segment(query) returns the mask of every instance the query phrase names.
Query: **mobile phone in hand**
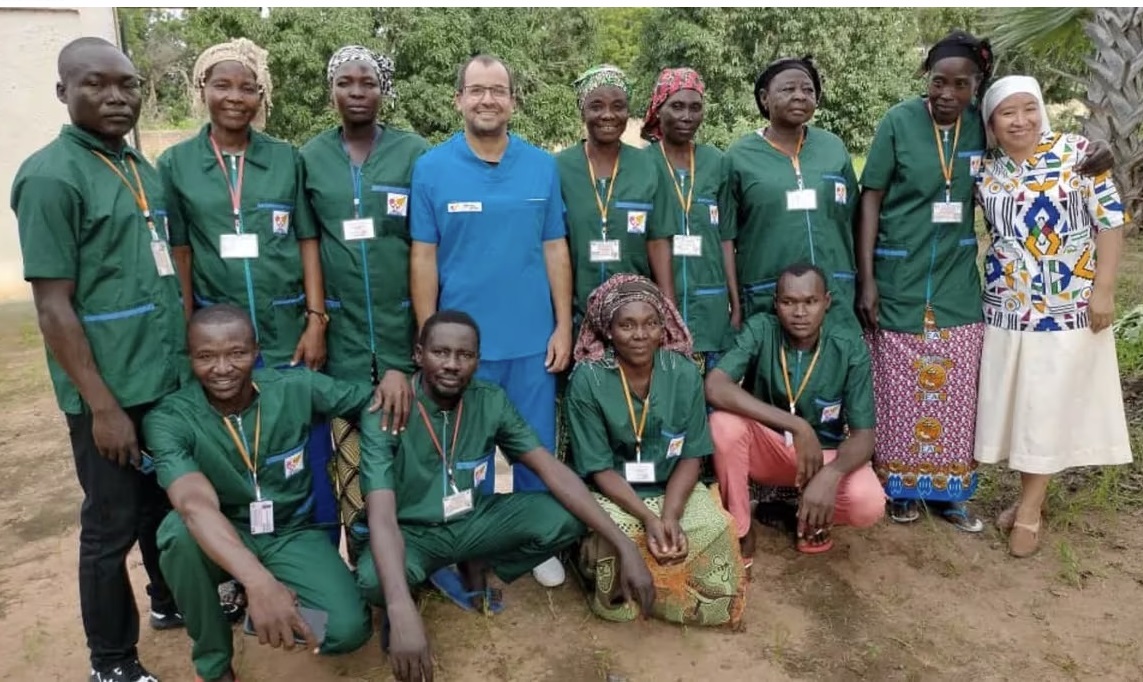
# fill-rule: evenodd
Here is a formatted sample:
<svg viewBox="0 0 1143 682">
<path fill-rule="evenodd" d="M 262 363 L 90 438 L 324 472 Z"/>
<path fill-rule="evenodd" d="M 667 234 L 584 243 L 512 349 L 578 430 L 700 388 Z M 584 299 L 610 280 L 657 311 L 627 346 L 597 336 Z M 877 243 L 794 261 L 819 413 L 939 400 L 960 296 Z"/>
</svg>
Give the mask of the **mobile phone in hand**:
<svg viewBox="0 0 1143 682">
<path fill-rule="evenodd" d="M 139 471 L 145 475 L 148 475 L 154 472 L 154 461 L 152 456 L 144 450 L 140 450 L 140 462 L 138 468 Z"/>
<path fill-rule="evenodd" d="M 328 620 L 328 616 L 327 612 L 300 606 L 298 606 L 299 613 L 310 629 L 319 645 L 324 642 Z M 252 636 L 257 634 L 248 612 L 244 624 L 244 633 Z M 295 632 L 295 643 L 299 645 L 305 645 L 305 639 L 299 636 Z"/>
</svg>

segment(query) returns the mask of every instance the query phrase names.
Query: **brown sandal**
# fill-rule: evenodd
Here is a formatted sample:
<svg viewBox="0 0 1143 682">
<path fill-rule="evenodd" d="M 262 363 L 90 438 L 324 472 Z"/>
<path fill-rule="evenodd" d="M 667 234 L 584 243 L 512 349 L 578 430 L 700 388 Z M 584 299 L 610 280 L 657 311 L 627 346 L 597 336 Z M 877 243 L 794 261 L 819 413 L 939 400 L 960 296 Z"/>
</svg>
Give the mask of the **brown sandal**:
<svg viewBox="0 0 1143 682">
<path fill-rule="evenodd" d="M 1019 506 L 1018 500 L 1008 507 L 999 514 L 996 522 L 999 529 L 1004 532 L 1011 532 L 1014 526 L 1016 518 L 1016 513 Z M 1047 517 L 1048 513 L 1048 503 L 1046 497 L 1041 507 L 1041 518 Z"/>
<path fill-rule="evenodd" d="M 1011 556 L 1019 558 L 1026 558 L 1036 553 L 1040 546 L 1040 538 L 1039 533 L 1041 524 L 1040 520 L 1033 524 L 1026 524 L 1014 521 L 1009 538 L 1009 549 Z"/>
</svg>

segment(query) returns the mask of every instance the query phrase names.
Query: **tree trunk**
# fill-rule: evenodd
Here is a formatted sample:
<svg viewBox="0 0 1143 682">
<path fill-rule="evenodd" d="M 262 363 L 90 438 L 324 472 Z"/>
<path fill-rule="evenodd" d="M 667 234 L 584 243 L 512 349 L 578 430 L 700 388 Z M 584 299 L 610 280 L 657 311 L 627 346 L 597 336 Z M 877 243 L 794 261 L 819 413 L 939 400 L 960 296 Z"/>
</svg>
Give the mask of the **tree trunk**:
<svg viewBox="0 0 1143 682">
<path fill-rule="evenodd" d="M 1114 177 L 1125 206 L 1131 217 L 1128 232 L 1134 232 L 1143 220 L 1143 133 L 1139 130 L 1143 124 L 1143 8 L 1135 7 L 1093 8 L 1084 29 L 1095 45 L 1095 55 L 1084 59 L 1089 68 L 1086 103 L 1091 114 L 1084 124 L 1084 134 L 1090 139 L 1105 139 L 1112 146 L 1116 163 Z"/>
</svg>

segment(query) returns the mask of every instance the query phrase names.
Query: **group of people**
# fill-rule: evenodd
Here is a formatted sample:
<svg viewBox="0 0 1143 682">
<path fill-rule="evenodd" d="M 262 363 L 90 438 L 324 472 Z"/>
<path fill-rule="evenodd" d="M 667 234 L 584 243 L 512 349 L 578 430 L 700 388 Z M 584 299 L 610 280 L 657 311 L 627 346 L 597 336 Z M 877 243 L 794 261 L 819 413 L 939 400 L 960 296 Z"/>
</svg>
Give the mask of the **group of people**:
<svg viewBox="0 0 1143 682">
<path fill-rule="evenodd" d="M 381 608 L 382 643 L 399 680 L 432 679 L 432 656 L 413 590 L 432 585 L 464 610 L 498 614 L 506 605 L 490 574 L 508 583 L 530 572 L 545 587 L 565 582 L 564 559 L 584 583 L 592 612 L 615 622 L 649 614 L 675 623 L 736 626 L 742 618 L 754 549 L 753 518 L 787 529 L 799 552 L 829 552 L 833 525 L 872 526 L 885 515 L 906 524 L 931 508 L 964 532 L 984 529 L 970 509 L 978 462 L 1004 462 L 1022 473 L 1021 497 L 998 519 L 1015 557 L 1035 553 L 1050 475 L 1072 466 L 1130 462 L 1111 324 L 1124 212 L 1111 178 L 1108 145 L 1052 130 L 1037 82 L 1017 75 L 990 82 L 993 57 L 987 42 L 954 30 L 926 55 L 927 94 L 895 105 L 879 125 L 860 182 L 843 141 L 811 123 L 824 84 L 810 59 L 779 59 L 761 71 L 753 93 L 765 125 L 723 150 L 694 141 L 703 120 L 705 85 L 693 68 L 663 69 L 642 124 L 648 148 L 625 144 L 631 86 L 621 69 L 601 64 L 574 81 L 586 138 L 554 156 L 509 132 L 517 86 L 507 64 L 480 54 L 459 67 L 454 98 L 465 128 L 438 146 L 378 121 L 383 105 L 395 97 L 393 61 L 362 46 L 344 46 L 328 62 L 329 94 L 342 122 L 297 149 L 260 131 L 272 108 L 268 53 L 245 38 L 210 47 L 193 66 L 194 99 L 210 120 L 196 136 L 165 151 L 154 168 L 123 139 L 139 119 L 141 83 L 130 59 L 106 41 L 83 37 L 60 52 L 58 93 L 73 123 L 20 167 L 11 195 L 58 404 L 66 416 L 81 488 L 80 595 L 94 682 L 153 682 L 136 651 L 139 621 L 124 558 L 137 540 L 148 572 L 151 626 L 188 629 L 197 680 L 235 680 L 231 623 L 246 611 L 246 629 L 262 643 L 334 654 L 359 648 L 373 633 L 370 605 Z M 990 231 L 982 291 L 974 217 L 979 206 Z M 513 493 L 495 494 L 497 451 L 512 464 Z M 337 551 L 344 532 L 350 562 Z"/>
</svg>

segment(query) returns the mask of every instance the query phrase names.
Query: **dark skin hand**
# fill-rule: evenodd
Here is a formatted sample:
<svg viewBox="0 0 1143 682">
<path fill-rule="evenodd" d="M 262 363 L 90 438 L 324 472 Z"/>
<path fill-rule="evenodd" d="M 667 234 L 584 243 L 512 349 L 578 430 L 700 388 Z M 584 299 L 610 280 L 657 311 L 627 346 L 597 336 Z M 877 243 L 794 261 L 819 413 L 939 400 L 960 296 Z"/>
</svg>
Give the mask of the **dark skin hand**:
<svg viewBox="0 0 1143 682">
<path fill-rule="evenodd" d="M 689 551 L 688 540 L 680 525 L 680 520 L 687 501 L 698 482 L 701 469 L 701 460 L 697 458 L 688 458 L 678 462 L 667 484 L 662 515 L 664 531 L 668 543 L 669 563 L 682 563 L 687 558 Z"/>
<path fill-rule="evenodd" d="M 802 539 L 824 541 L 833 521 L 838 486 L 844 477 L 863 466 L 872 458 L 874 446 L 874 437 L 872 429 L 857 429 L 852 431 L 847 439 L 839 446 L 837 458 L 829 464 L 822 467 L 818 473 L 811 478 L 803 490 L 798 509 L 798 536 Z"/>
<path fill-rule="evenodd" d="M 857 231 L 855 247 L 857 261 L 859 285 L 856 306 L 859 321 L 866 330 L 876 331 L 878 327 L 879 303 L 879 293 L 874 274 L 874 253 L 879 225 L 881 205 L 886 192 L 879 190 L 865 189 L 861 194 L 857 219 Z"/>
<path fill-rule="evenodd" d="M 375 400 L 374 404 L 381 412 L 381 429 L 396 435 L 405 429 L 411 410 L 413 395 L 412 388 L 408 377 L 400 371 L 391 369 L 385 372 L 375 392 Z"/>
</svg>

